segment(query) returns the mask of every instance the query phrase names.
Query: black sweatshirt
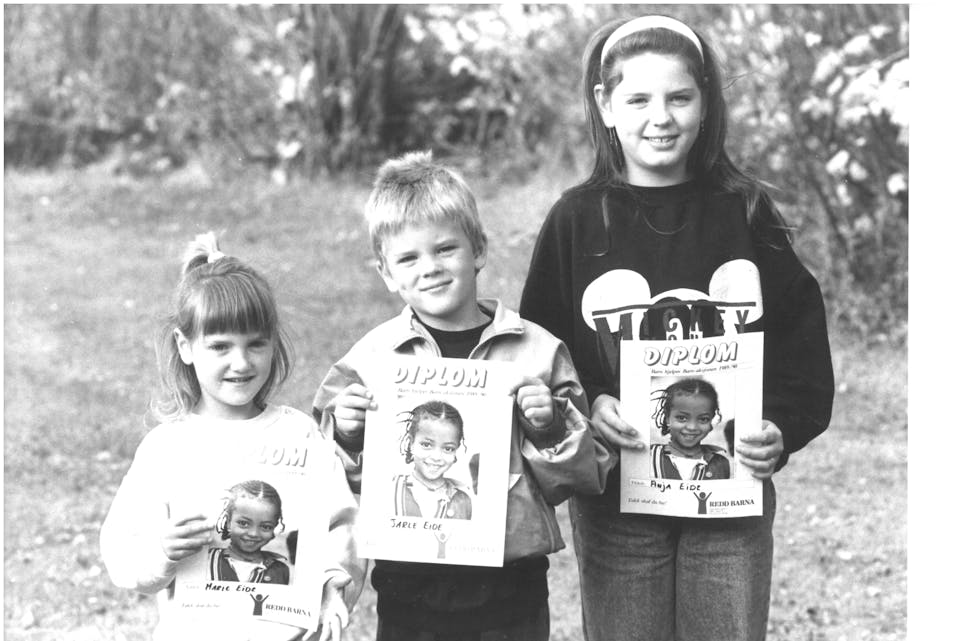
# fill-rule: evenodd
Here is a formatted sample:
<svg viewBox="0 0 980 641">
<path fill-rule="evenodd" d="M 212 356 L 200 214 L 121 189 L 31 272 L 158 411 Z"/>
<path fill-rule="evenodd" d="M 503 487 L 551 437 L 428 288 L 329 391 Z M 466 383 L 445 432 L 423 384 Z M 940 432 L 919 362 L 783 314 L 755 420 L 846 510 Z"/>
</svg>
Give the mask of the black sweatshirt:
<svg viewBox="0 0 980 641">
<path fill-rule="evenodd" d="M 831 415 L 834 385 L 824 307 L 819 285 L 786 242 L 766 243 L 749 228 L 741 195 L 716 193 L 691 182 L 668 187 L 572 188 L 559 199 L 544 222 L 535 247 L 520 306 L 520 315 L 545 327 L 567 343 L 591 404 L 603 392 L 619 398 L 618 372 L 619 338 L 663 339 L 668 337 L 687 338 L 692 327 L 706 336 L 722 334 L 732 315 L 718 314 L 714 307 L 691 306 L 681 302 L 707 298 L 711 301 L 758 300 L 761 291 L 761 317 L 750 317 L 744 331 L 764 331 L 763 390 L 763 417 L 775 423 L 782 432 L 785 450 L 778 466 L 827 428 Z M 605 315 L 592 322 L 592 311 L 647 304 L 654 298 L 678 302 L 676 308 L 651 310 L 637 328 L 622 317 Z"/>
</svg>

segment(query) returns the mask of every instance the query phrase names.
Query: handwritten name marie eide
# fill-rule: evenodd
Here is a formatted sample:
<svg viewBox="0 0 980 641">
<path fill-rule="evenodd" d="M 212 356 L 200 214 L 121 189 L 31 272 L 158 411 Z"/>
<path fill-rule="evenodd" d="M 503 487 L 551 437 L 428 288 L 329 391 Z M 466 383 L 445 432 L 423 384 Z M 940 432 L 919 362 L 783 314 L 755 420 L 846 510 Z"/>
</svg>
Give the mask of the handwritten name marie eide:
<svg viewBox="0 0 980 641">
<path fill-rule="evenodd" d="M 394 384 L 424 385 L 436 385 L 445 387 L 464 388 L 485 388 L 487 384 L 487 369 L 473 366 L 459 365 L 414 365 L 410 366 L 399 366 L 395 373 Z"/>
</svg>

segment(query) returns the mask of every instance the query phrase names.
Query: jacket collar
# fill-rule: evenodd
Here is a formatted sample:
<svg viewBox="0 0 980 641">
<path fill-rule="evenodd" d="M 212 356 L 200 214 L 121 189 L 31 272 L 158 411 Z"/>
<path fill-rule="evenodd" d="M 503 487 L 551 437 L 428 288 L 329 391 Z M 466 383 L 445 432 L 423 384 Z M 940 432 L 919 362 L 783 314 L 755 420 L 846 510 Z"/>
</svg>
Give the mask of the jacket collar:
<svg viewBox="0 0 980 641">
<path fill-rule="evenodd" d="M 499 299 L 488 298 L 478 300 L 478 307 L 492 318 L 491 323 L 484 331 L 480 339 L 480 345 L 494 337 L 503 334 L 522 334 L 524 330 L 523 322 L 518 314 L 504 306 Z M 434 345 L 435 341 L 431 335 L 418 319 L 411 307 L 406 305 L 396 320 L 397 327 L 391 349 L 396 351 L 407 343 L 418 340 L 422 340 Z"/>
</svg>

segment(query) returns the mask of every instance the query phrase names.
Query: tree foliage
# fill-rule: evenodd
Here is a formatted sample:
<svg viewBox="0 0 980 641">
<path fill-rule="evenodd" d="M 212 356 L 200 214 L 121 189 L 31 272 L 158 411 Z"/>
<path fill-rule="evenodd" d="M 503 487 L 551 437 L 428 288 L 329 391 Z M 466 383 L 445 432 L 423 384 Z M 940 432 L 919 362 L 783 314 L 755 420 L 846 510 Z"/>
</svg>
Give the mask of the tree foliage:
<svg viewBox="0 0 980 641">
<path fill-rule="evenodd" d="M 238 31 L 226 8 L 209 5 L 25 5 L 5 7 L 5 84 L 4 88 L 5 152 L 8 162 L 36 165 L 65 160 L 77 165 L 100 159 L 116 145 L 124 145 L 127 154 L 137 159 L 147 156 L 161 170 L 181 163 L 205 140 L 219 132 L 229 116 L 226 100 L 236 101 L 238 109 L 249 111 L 262 104 L 268 88 L 242 72 L 232 55 Z"/>
<path fill-rule="evenodd" d="M 543 160 L 588 156 L 579 84 L 581 49 L 596 26 L 616 16 L 641 14 L 648 8 L 634 5 L 4 5 L 4 150 L 8 165 L 84 164 L 112 155 L 119 171 L 164 172 L 203 152 L 225 159 L 222 166 L 262 162 L 281 180 L 290 172 L 334 171 L 368 165 L 405 149 L 428 147 L 442 154 L 476 157 L 493 166 L 526 169 Z M 729 151 L 740 165 L 779 188 L 775 195 L 789 218 L 799 224 L 799 249 L 827 280 L 833 318 L 866 333 L 904 331 L 907 303 L 909 21 L 907 5 L 657 5 L 659 10 L 696 25 L 721 54 L 728 75 Z"/>
<path fill-rule="evenodd" d="M 887 328 L 904 332 L 907 309 L 908 139 L 909 76 L 908 7 L 899 5 L 857 5 L 825 6 L 776 5 L 761 7 L 734 7 L 716 28 L 720 48 L 730 53 L 730 65 L 742 70 L 732 86 L 733 138 L 743 143 L 736 156 L 756 173 L 779 186 L 799 220 L 820 230 L 820 247 L 809 253 L 823 258 L 820 271 L 832 277 L 837 320 L 848 323 L 867 333 Z"/>
</svg>

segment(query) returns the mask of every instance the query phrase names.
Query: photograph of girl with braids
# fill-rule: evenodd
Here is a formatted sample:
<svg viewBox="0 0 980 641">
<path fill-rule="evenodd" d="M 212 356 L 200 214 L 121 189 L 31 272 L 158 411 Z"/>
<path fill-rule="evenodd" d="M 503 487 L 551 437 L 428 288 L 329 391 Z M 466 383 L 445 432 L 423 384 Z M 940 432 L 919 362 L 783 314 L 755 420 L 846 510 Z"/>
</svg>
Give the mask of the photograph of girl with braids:
<svg viewBox="0 0 980 641">
<path fill-rule="evenodd" d="M 650 462 L 651 478 L 685 480 L 720 480 L 732 478 L 732 466 L 725 435 L 718 389 L 705 378 L 688 377 L 679 379 L 665 386 L 662 378 L 654 379 L 655 388 L 651 393 L 652 404 Z M 709 437 L 720 440 L 719 444 L 711 444 Z"/>
<path fill-rule="evenodd" d="M 404 432 L 399 442 L 399 452 L 410 467 L 407 471 L 394 476 L 394 515 L 399 516 L 471 520 L 475 478 L 469 479 L 468 465 L 457 465 L 465 450 L 463 418 L 457 408 L 443 401 L 431 400 L 399 414 L 399 419 L 404 425 Z M 446 476 L 452 469 L 455 476 Z"/>
<path fill-rule="evenodd" d="M 227 547 L 213 547 L 209 550 L 207 567 L 209 580 L 289 585 L 290 571 L 287 559 L 281 555 L 263 548 L 274 540 L 277 533 L 284 531 L 282 501 L 275 487 L 261 480 L 246 480 L 230 488 L 215 526 L 221 541 L 228 541 Z"/>
</svg>

